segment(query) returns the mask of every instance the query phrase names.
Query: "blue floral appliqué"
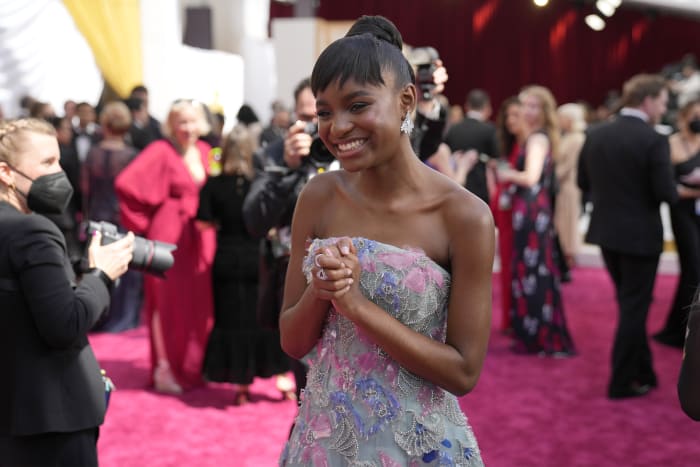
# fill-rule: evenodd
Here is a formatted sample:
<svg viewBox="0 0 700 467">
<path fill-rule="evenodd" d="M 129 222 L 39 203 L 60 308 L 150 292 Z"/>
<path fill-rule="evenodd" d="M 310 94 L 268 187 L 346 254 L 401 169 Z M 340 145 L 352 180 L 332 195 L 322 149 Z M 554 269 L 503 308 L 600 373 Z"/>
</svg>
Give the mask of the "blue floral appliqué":
<svg viewBox="0 0 700 467">
<path fill-rule="evenodd" d="M 369 412 L 375 420 L 368 419 L 365 421 L 374 422 L 367 424 L 363 423 L 359 432 L 366 438 L 375 434 L 381 430 L 397 417 L 398 412 L 400 409 L 400 404 L 393 395 L 382 386 L 373 378 L 362 378 L 356 382 L 356 389 L 361 398 L 369 408 Z"/>
<path fill-rule="evenodd" d="M 351 418 L 353 421 L 355 426 L 359 427 L 362 423 L 360 415 L 355 408 L 352 403 L 351 397 L 347 393 L 339 391 L 331 393 L 330 399 L 337 422 L 343 419 Z"/>
<path fill-rule="evenodd" d="M 437 466 L 448 467 L 453 467 L 456 465 L 454 461 L 448 452 L 436 450 L 434 450 L 427 453 L 422 456 L 422 461 L 427 464 L 433 463 L 437 459 Z M 447 440 L 444 440 L 442 444 L 444 445 Z M 450 446 L 445 447 L 451 447 L 451 443 Z"/>
<path fill-rule="evenodd" d="M 366 264 L 367 261 L 371 261 L 374 254 L 377 246 L 376 242 L 366 239 L 356 238 L 353 243 L 357 250 L 357 254 L 360 264 Z"/>
<path fill-rule="evenodd" d="M 392 271 L 384 271 L 381 276 L 381 280 L 377 288 L 374 292 L 376 297 L 380 298 L 391 306 L 394 313 L 398 313 L 401 308 L 401 302 L 397 292 L 400 285 L 400 280 Z"/>
</svg>

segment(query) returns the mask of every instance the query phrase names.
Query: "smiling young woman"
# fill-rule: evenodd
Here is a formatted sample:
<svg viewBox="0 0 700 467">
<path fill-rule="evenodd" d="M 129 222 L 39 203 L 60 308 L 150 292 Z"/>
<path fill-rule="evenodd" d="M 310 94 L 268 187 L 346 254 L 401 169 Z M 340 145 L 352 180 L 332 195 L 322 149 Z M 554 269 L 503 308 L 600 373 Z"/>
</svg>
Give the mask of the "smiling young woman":
<svg viewBox="0 0 700 467">
<path fill-rule="evenodd" d="M 283 349 L 295 358 L 309 357 L 308 382 L 291 437 L 282 457 L 281 465 L 305 465 L 312 461 L 335 465 L 358 463 L 401 465 L 440 458 L 467 465 L 482 465 L 477 443 L 455 397 L 471 391 L 477 382 L 486 352 L 491 318 L 491 273 L 494 251 L 494 226 L 488 206 L 461 186 L 422 163 L 411 148 L 409 121 L 417 101 L 412 70 L 401 52 L 401 36 L 392 23 L 378 16 L 359 20 L 369 32 L 339 39 L 322 52 L 313 70 L 311 82 L 316 99 L 320 137 L 344 169 L 319 175 L 306 184 L 297 203 L 292 229 L 292 249 L 280 322 Z"/>
</svg>

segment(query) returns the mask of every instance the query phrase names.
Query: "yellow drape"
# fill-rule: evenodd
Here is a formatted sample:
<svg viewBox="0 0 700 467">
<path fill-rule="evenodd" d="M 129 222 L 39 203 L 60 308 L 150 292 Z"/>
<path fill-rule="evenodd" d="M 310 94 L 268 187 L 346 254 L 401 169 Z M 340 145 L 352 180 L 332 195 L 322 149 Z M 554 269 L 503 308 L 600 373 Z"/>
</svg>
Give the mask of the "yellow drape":
<svg viewBox="0 0 700 467">
<path fill-rule="evenodd" d="M 79 29 L 92 49 L 97 64 L 108 84 L 122 97 L 127 97 L 134 85 L 142 84 L 143 79 L 141 33 L 140 0 L 63 0 Z"/>
</svg>

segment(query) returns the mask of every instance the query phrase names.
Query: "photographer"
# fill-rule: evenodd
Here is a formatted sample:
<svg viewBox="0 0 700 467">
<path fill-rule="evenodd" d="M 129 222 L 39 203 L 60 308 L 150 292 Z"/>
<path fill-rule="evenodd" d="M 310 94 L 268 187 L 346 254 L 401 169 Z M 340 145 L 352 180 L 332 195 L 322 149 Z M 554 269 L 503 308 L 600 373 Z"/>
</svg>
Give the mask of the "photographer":
<svg viewBox="0 0 700 467">
<path fill-rule="evenodd" d="M 252 236 L 265 239 L 261 242 L 261 254 L 258 311 L 258 319 L 263 326 L 276 329 L 281 303 L 289 255 L 290 226 L 298 195 L 305 183 L 318 172 L 328 170 L 333 161 L 311 156 L 311 147 L 314 142 L 313 125 L 316 121 L 316 103 L 307 77 L 298 84 L 294 92 L 296 122 L 289 130 L 286 137 L 263 148 L 255 155 L 256 176 L 244 201 L 243 214 L 246 227 Z M 306 383 L 304 365 L 295 360 L 291 365 L 295 379 L 297 396 Z M 278 385 L 278 389 L 284 391 L 289 389 Z"/>
<path fill-rule="evenodd" d="M 59 150 L 55 130 L 45 122 L 32 118 L 0 123 L 0 301 L 3 311 L 0 315 L 0 373 L 4 378 L 0 390 L 0 465 L 52 465 L 56 466 L 97 465 L 96 443 L 105 412 L 105 388 L 98 365 L 87 338 L 87 332 L 108 306 L 110 288 L 115 280 L 125 272 L 132 257 L 133 234 L 107 246 L 100 246 L 100 235 L 93 237 L 89 250 L 90 271 L 76 284 L 63 236 L 55 225 L 41 214 L 59 214 L 64 211 L 72 195 L 70 183 L 59 165 Z"/>
</svg>

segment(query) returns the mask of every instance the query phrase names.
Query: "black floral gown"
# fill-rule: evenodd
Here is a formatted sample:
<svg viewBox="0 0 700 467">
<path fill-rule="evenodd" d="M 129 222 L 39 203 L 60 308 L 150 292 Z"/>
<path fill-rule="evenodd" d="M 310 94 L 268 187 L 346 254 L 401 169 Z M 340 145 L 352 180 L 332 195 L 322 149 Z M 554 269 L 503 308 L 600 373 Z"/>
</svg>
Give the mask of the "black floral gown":
<svg viewBox="0 0 700 467">
<path fill-rule="evenodd" d="M 555 193 L 554 180 L 554 164 L 550 153 L 546 157 L 541 178 L 537 184 L 530 188 L 513 185 L 512 199 L 513 233 L 514 246 L 512 255 L 512 280 L 511 284 L 512 302 L 510 313 L 515 342 L 512 349 L 519 353 L 537 353 L 555 356 L 573 355 L 575 351 L 571 337 L 566 326 L 560 290 L 560 273 L 557 263 L 557 253 L 554 247 L 555 231 L 554 232 L 552 201 Z M 526 157 L 524 144 L 516 163 L 516 169 L 524 170 Z"/>
</svg>

